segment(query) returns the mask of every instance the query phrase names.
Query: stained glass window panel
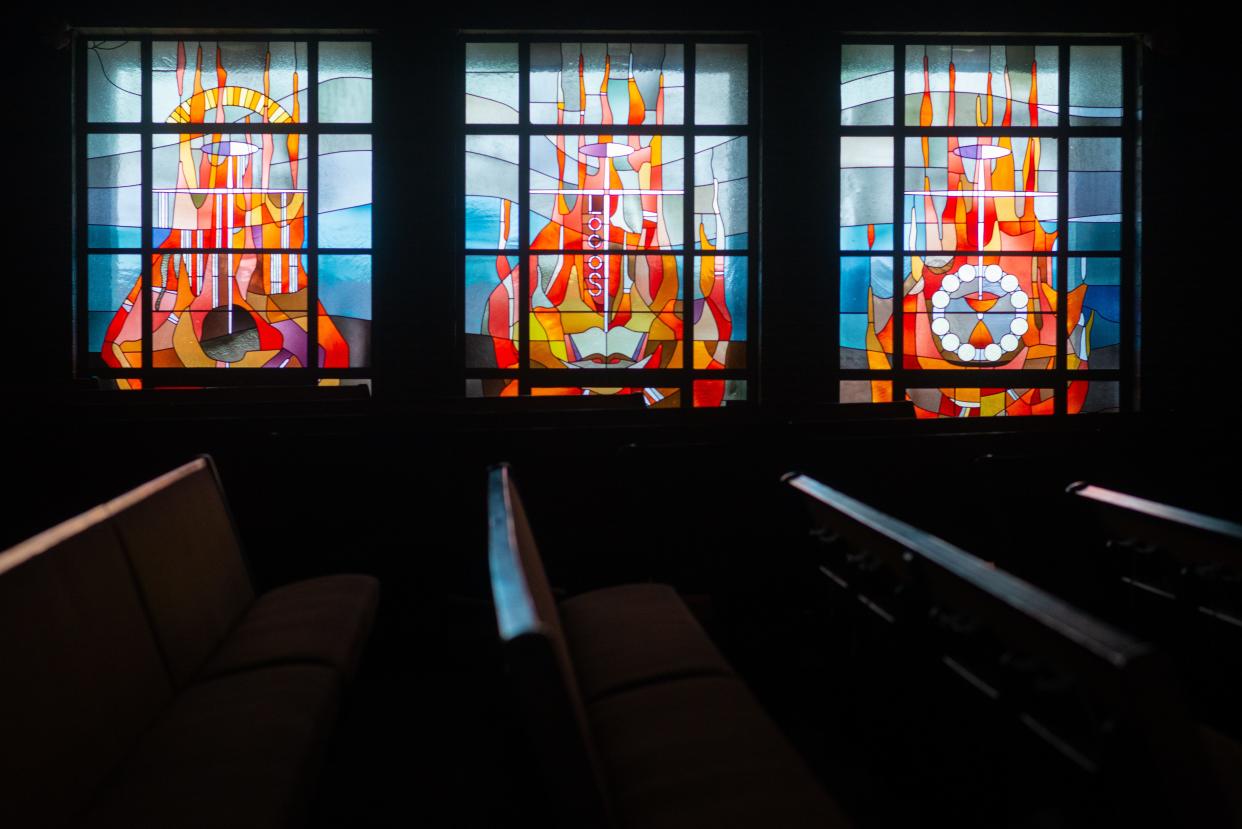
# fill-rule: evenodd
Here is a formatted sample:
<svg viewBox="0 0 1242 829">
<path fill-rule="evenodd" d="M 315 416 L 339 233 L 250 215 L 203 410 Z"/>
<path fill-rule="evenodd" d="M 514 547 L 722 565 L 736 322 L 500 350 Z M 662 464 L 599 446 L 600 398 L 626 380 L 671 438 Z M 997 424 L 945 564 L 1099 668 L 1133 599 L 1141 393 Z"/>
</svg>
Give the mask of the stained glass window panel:
<svg viewBox="0 0 1242 829">
<path fill-rule="evenodd" d="M 89 41 L 86 51 L 87 100 L 87 119 L 92 122 L 136 122 L 142 119 L 141 78 L 141 44 L 137 41 Z"/>
<path fill-rule="evenodd" d="M 88 246 L 95 248 L 135 248 L 141 246 L 141 137 L 137 135 L 119 134 L 92 134 L 87 137 L 87 158 Z"/>
<path fill-rule="evenodd" d="M 569 249 L 588 251 L 678 248 L 683 244 L 684 174 L 684 140 L 681 136 L 645 135 L 614 136 L 558 134 L 532 137 L 530 147 L 531 248 L 546 250 Z"/>
<path fill-rule="evenodd" d="M 1052 388 L 956 388 L 911 388 L 907 390 L 907 399 L 913 403 L 916 417 L 921 419 L 936 418 L 972 418 L 979 417 L 1049 415 L 1054 414 L 1054 397 Z"/>
<path fill-rule="evenodd" d="M 696 48 L 695 84 L 695 123 L 701 125 L 720 125 L 747 124 L 749 117 L 748 109 L 749 100 L 748 46 L 741 44 L 698 44 Z"/>
<path fill-rule="evenodd" d="M 152 117 L 156 123 L 277 123 L 304 122 L 307 118 L 307 44 L 303 42 L 255 41 L 239 42 L 156 41 L 152 45 Z"/>
<path fill-rule="evenodd" d="M 682 364 L 682 334 L 683 318 L 680 291 L 680 257 L 657 254 L 583 254 L 532 255 L 531 260 L 531 367 L 546 368 L 680 368 Z"/>
<path fill-rule="evenodd" d="M 465 392 L 467 398 L 518 397 L 518 380 L 514 378 L 472 378 L 465 380 Z"/>
<path fill-rule="evenodd" d="M 748 381 L 735 379 L 726 380 L 724 401 L 744 401 L 749 399 Z"/>
<path fill-rule="evenodd" d="M 649 405 L 690 407 L 701 403 L 693 384 L 711 371 L 726 375 L 706 385 L 718 406 L 751 370 L 748 357 L 753 212 L 750 207 L 755 130 L 747 126 L 749 104 L 748 45 L 574 41 L 546 42 L 515 37 L 516 44 L 463 43 L 467 104 L 466 233 L 464 279 L 466 371 L 512 370 L 519 382 L 504 386 L 505 394 L 642 394 Z M 650 378 L 618 389 L 621 369 L 646 370 Z M 687 82 L 695 84 L 697 123 L 686 110 Z M 693 48 L 694 73 L 686 73 L 686 48 Z M 484 124 L 513 123 L 511 128 L 477 127 Z M 492 393 L 473 383 L 467 393 Z"/>
<path fill-rule="evenodd" d="M 961 126 L 1036 127 L 1057 125 L 1059 112 L 1058 51 L 1056 46 L 1005 45 L 912 45 L 906 48 L 905 81 L 905 124 L 913 126 Z"/>
<path fill-rule="evenodd" d="M 367 248 L 371 246 L 372 208 L 372 162 L 371 135 L 322 135 L 319 140 L 318 211 L 318 240 L 321 248 Z"/>
<path fill-rule="evenodd" d="M 1052 250 L 1055 239 L 1057 212 L 1057 142 L 1053 138 L 1034 136 L 971 137 L 967 136 L 926 136 L 906 139 L 906 157 L 904 211 L 907 249 L 935 251 L 973 250 L 1046 252 Z"/>
<path fill-rule="evenodd" d="M 637 388 L 633 387 L 621 388 L 546 387 L 536 386 L 531 389 L 531 396 L 540 397 L 575 397 L 629 395 L 642 395 L 645 406 L 649 408 L 680 408 L 680 388 L 661 388 L 651 387 Z"/>
<path fill-rule="evenodd" d="M 519 80 L 518 45 L 514 43 L 466 43 L 466 123 L 485 124 L 516 124 L 519 120 Z"/>
<path fill-rule="evenodd" d="M 840 367 L 848 369 L 887 369 L 891 367 L 893 306 L 892 257 L 843 257 L 840 261 Z"/>
<path fill-rule="evenodd" d="M 249 133 L 241 131 L 233 133 L 206 133 L 160 134 L 152 137 L 154 244 L 158 247 L 191 248 L 297 248 L 305 245 L 306 153 L 308 145 L 304 134 Z"/>
<path fill-rule="evenodd" d="M 1072 369 L 1116 369 L 1120 367 L 1121 274 L 1121 260 L 1117 258 L 1085 258 L 1071 257 L 1068 261 L 1067 323 L 1070 328 L 1067 345 L 1068 367 Z"/>
<path fill-rule="evenodd" d="M 152 126 L 136 127 L 143 135 L 88 134 L 82 166 L 87 186 L 87 225 L 78 236 L 90 248 L 141 247 L 149 234 L 150 248 L 127 259 L 87 258 L 86 352 L 113 369 L 142 368 L 142 375 L 116 381 L 130 387 L 158 379 L 159 370 L 197 368 L 320 368 L 325 373 L 306 377 L 306 383 L 341 382 L 331 372 L 370 365 L 371 271 L 369 255 L 318 256 L 305 251 L 310 243 L 307 208 L 316 205 L 321 247 L 371 247 L 371 136 L 319 134 L 319 153 L 309 156 L 312 135 L 319 127 L 309 123 L 309 41 L 176 41 L 157 38 L 119 44 L 86 43 L 88 114 L 114 110 L 119 93 L 92 80 L 90 62 L 108 69 L 111 79 L 130 77 L 137 110 L 141 111 L 143 70 L 148 72 Z M 318 104 L 323 120 L 366 121 L 370 119 L 370 44 L 319 42 Z M 144 42 L 150 48 L 150 67 L 139 67 Z M 149 352 L 142 352 L 143 327 L 150 331 Z M 143 181 L 143 160 L 150 162 L 150 182 Z M 144 207 L 150 210 L 150 226 L 142 228 Z"/>
<path fill-rule="evenodd" d="M 694 353 L 693 368 L 700 369 L 746 368 L 748 271 L 749 256 L 717 256 L 705 255 L 694 258 L 697 275 L 694 285 Z"/>
<path fill-rule="evenodd" d="M 748 246 L 749 211 L 748 202 L 748 139 L 744 136 L 695 138 L 695 203 L 696 248 L 710 250 L 741 250 Z"/>
<path fill-rule="evenodd" d="M 141 256 L 134 254 L 112 255 L 92 254 L 87 257 L 87 322 L 88 352 L 100 353 L 105 364 L 115 368 L 141 366 L 141 306 L 143 302 L 141 284 Z"/>
<path fill-rule="evenodd" d="M 362 368 L 370 366 L 371 323 L 372 319 L 372 257 L 368 255 L 320 255 L 318 259 L 318 286 L 319 302 L 318 325 L 319 367 Z"/>
<path fill-rule="evenodd" d="M 155 255 L 150 274 L 153 315 L 153 368 L 233 367 L 240 368 L 285 368 L 305 365 L 307 341 L 306 259 L 300 254 L 222 253 L 181 252 L 165 249 Z"/>
<path fill-rule="evenodd" d="M 372 56 L 371 44 L 366 42 L 340 42 L 326 41 L 319 44 L 318 78 L 318 117 L 320 122 L 335 123 L 370 123 L 372 119 Z"/>
<path fill-rule="evenodd" d="M 520 203 L 518 183 L 518 137 L 501 135 L 467 135 L 466 139 L 465 158 L 465 240 L 467 249 L 505 249 L 518 246 L 518 213 Z"/>
<path fill-rule="evenodd" d="M 841 138 L 840 176 L 840 242 L 842 250 L 891 250 L 893 245 L 893 216 L 893 139 L 885 137 L 864 137 L 847 136 Z"/>
<path fill-rule="evenodd" d="M 1088 44 L 1068 38 L 1048 38 L 1056 43 L 959 43 L 891 46 L 904 51 L 903 130 L 891 129 L 883 113 L 890 92 L 888 43 L 849 43 L 842 45 L 840 331 L 839 366 L 852 372 L 840 387 L 841 400 L 891 399 L 891 383 L 906 390 L 920 417 L 977 417 L 1080 412 L 1091 385 L 1122 383 L 1115 376 L 1123 363 L 1123 221 L 1129 221 L 1122 175 L 1133 147 L 1121 129 L 1124 84 L 1122 42 Z M 1002 387 L 980 387 L 981 374 L 952 388 L 933 388 L 920 371 L 1011 369 Z M 902 251 L 899 304 L 891 301 L 886 256 L 895 241 Z M 899 183 L 887 178 L 893 154 L 883 143 L 900 138 L 904 166 Z M 899 362 L 889 366 L 888 350 L 901 351 Z M 1017 371 L 1041 371 L 1039 381 Z M 900 213 L 902 225 L 885 228 Z M 1082 368 L 1097 372 L 1080 381 Z"/>
<path fill-rule="evenodd" d="M 1122 179 L 1122 144 L 1120 138 L 1089 138 L 1070 138 L 1069 155 L 1069 245 L 1071 250 L 1119 250 L 1121 245 Z"/>
<path fill-rule="evenodd" d="M 894 46 L 885 44 L 846 44 L 842 46 L 841 89 L 841 124 L 858 126 L 869 125 L 889 125 L 893 124 Z"/>
<path fill-rule="evenodd" d="M 308 365 L 307 292 L 310 278 L 306 257 L 294 252 L 306 245 L 307 143 L 305 134 L 253 133 L 241 128 L 237 132 L 164 134 L 153 136 L 153 236 L 158 249 L 152 264 L 153 368 L 296 368 Z M 248 110 L 253 118 L 270 105 L 256 95 L 238 93 L 230 106 Z M 332 344 L 333 367 L 348 367 L 348 353 Z M 196 118 L 209 117 L 191 107 L 185 110 Z M 332 328 L 320 326 L 320 343 Z"/>
<path fill-rule="evenodd" d="M 1068 410 L 1070 414 L 1116 413 L 1120 411 L 1120 383 L 1113 381 L 1079 381 L 1070 381 L 1067 386 Z"/>
<path fill-rule="evenodd" d="M 465 280 L 465 365 L 471 368 L 515 368 L 518 363 L 518 258 L 513 256 L 495 256 L 471 255 L 466 257 Z"/>
<path fill-rule="evenodd" d="M 534 307 L 531 318 L 531 367 L 552 369 L 575 368 L 680 368 L 682 357 L 681 329 L 682 319 L 679 303 L 663 312 L 625 310 L 624 298 L 614 293 L 612 306 L 607 312 L 590 310 L 578 311 L 565 308 L 602 306 L 602 298 L 592 298 L 589 304 L 571 293 L 571 299 L 558 307 Z"/>
<path fill-rule="evenodd" d="M 878 380 L 847 380 L 839 382 L 839 402 L 844 403 L 892 402 L 893 396 L 892 381 Z"/>
<path fill-rule="evenodd" d="M 680 124 L 684 122 L 684 50 L 680 44 L 641 43 L 535 43 L 530 45 L 530 119 L 535 124 Z"/>
<path fill-rule="evenodd" d="M 748 399 L 748 384 L 746 380 L 723 379 L 708 379 L 693 381 L 693 404 L 695 408 L 714 408 L 723 406 L 732 401 L 742 402 Z"/>
<path fill-rule="evenodd" d="M 1049 370 L 1055 368 L 1057 294 L 1051 271 L 1053 256 L 982 257 L 939 255 L 907 258 L 905 354 L 907 367 L 926 369 L 986 368 Z"/>
<path fill-rule="evenodd" d="M 319 387 L 365 386 L 370 390 L 373 382 L 369 379 L 349 378 L 324 378 L 317 381 Z"/>
<path fill-rule="evenodd" d="M 1078 45 L 1070 47 L 1070 123 L 1074 126 L 1119 126 L 1122 122 L 1123 109 L 1122 92 L 1122 51 L 1120 46 L 1104 45 Z"/>
</svg>

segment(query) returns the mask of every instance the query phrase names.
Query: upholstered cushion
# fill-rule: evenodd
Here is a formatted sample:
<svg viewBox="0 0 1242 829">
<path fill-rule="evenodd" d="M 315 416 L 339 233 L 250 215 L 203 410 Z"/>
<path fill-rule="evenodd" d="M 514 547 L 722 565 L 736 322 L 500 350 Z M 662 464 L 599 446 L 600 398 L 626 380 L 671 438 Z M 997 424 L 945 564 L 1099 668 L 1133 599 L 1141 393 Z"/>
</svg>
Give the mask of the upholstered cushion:
<svg viewBox="0 0 1242 829">
<path fill-rule="evenodd" d="M 709 676 L 656 683 L 607 696 L 587 707 L 603 763 L 614 806 L 621 826 L 648 829 L 700 827 L 750 829 L 757 827 L 846 827 L 847 821 L 739 679 Z"/>
<path fill-rule="evenodd" d="M 565 632 L 583 698 L 588 701 L 628 688 L 669 678 L 702 675 L 732 676 L 733 671 L 673 589 L 663 584 L 635 584 L 606 588 L 581 594 L 563 602 L 560 607 Z"/>
<path fill-rule="evenodd" d="M 335 575 L 306 580 L 278 588 L 258 597 L 200 673 L 200 679 L 258 667 L 295 663 L 314 663 L 334 667 L 348 681 L 355 673 L 374 620 L 379 592 L 378 580 L 366 575 Z"/>
<path fill-rule="evenodd" d="M 130 558 L 175 685 L 182 686 L 192 678 L 241 617 L 254 596 L 229 513 L 210 464 L 201 458 L 105 504 L 114 517 L 124 546 Z"/>
<path fill-rule="evenodd" d="M 261 828 L 296 826 L 304 816 L 339 699 L 342 678 L 328 666 L 277 666 L 233 674 L 186 687 L 78 823 L 81 827 L 126 827 L 130 829 Z"/>
<path fill-rule="evenodd" d="M 133 747 L 138 738 L 171 698 L 171 688 L 114 530 L 102 511 L 90 511 L 0 555 L 0 778 L 5 796 L 0 797 L 0 827 L 33 827 L 62 825 Z"/>
</svg>

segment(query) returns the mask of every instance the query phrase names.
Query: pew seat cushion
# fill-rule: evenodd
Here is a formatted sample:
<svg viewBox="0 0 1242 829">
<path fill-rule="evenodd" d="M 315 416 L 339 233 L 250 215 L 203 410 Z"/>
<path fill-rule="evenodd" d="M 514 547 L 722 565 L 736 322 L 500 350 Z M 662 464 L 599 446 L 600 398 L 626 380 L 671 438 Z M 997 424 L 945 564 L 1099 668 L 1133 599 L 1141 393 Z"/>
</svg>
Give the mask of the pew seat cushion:
<svg viewBox="0 0 1242 829">
<path fill-rule="evenodd" d="M 187 686 L 139 744 L 77 826 L 140 829 L 175 826 L 184 829 L 228 826 L 237 829 L 296 825 L 305 815 L 321 754 L 336 713 L 341 687 L 340 674 L 328 666 L 296 665 L 246 671 Z"/>
<path fill-rule="evenodd" d="M 342 574 L 309 579 L 274 589 L 259 596 L 210 658 L 199 676 L 200 680 L 246 670 L 284 664 L 308 663 L 333 667 L 348 682 L 355 674 L 375 616 L 379 592 L 378 582 L 373 576 Z"/>
<path fill-rule="evenodd" d="M 700 675 L 733 676 L 733 671 L 672 587 L 661 584 L 630 584 L 596 590 L 574 596 L 560 604 L 559 611 L 582 697 L 587 702 L 627 689 L 668 679 Z"/>
<path fill-rule="evenodd" d="M 620 826 L 648 829 L 699 827 L 840 827 L 850 825 L 740 680 L 725 676 L 701 676 L 662 682 L 609 695 L 587 707 Z"/>
</svg>

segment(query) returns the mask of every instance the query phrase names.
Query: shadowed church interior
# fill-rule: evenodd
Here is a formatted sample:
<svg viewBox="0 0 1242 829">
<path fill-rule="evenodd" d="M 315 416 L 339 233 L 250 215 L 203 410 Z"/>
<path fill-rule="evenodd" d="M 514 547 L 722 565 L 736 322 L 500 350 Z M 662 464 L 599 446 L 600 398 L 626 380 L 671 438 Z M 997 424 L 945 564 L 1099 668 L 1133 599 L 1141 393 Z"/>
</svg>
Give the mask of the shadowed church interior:
<svg viewBox="0 0 1242 829">
<path fill-rule="evenodd" d="M 1193 7 L 1084 9 L 1070 2 L 851 6 L 591 4 L 525 7 L 488 1 L 461 7 L 51 4 L 17 16 L 8 133 L 10 221 L 6 489 L 0 505 L 0 745 L 0 824 L 7 826 L 983 826 L 1242 825 L 1242 523 L 1233 343 L 1237 72 L 1228 36 Z M 228 122 L 235 132 L 185 132 L 187 124 Z M 1091 97 L 1115 77 L 1115 99 Z"/>
</svg>

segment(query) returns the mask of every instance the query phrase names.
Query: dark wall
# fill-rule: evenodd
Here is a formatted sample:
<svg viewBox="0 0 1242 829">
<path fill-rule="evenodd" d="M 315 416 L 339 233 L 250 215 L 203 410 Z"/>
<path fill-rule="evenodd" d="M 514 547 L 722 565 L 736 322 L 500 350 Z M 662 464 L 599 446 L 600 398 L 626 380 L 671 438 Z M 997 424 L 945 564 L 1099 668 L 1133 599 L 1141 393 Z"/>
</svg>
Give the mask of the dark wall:
<svg viewBox="0 0 1242 829">
<path fill-rule="evenodd" d="M 614 13 L 517 8 L 515 4 L 473 2 L 442 12 L 390 11 L 366 3 L 285 9 L 246 7 L 244 15 L 222 16 L 207 5 L 56 5 L 30 10 L 9 29 L 22 103 L 7 122 L 10 219 L 5 350 L 10 376 L 3 389 L 10 478 L 23 484 L 6 502 L 0 547 L 203 450 L 217 454 L 263 576 L 272 581 L 351 563 L 358 569 L 418 569 L 412 558 L 435 562 L 442 579 L 477 585 L 481 561 L 482 469 L 490 460 L 513 459 L 567 557 L 590 561 L 584 582 L 627 569 L 645 537 L 665 540 L 672 552 L 644 568 L 702 582 L 706 565 L 762 536 L 752 528 L 770 503 L 779 471 L 798 465 L 951 535 L 987 537 L 937 508 L 956 481 L 1014 480 L 1014 499 L 1056 506 L 1055 488 L 1087 476 L 1226 513 L 1238 509 L 1205 473 L 1231 470 L 1241 454 L 1232 421 L 1232 259 L 1234 143 L 1228 118 L 1236 70 L 1213 28 L 1186 5 L 1147 17 L 1122 4 L 1085 14 L 1076 3 L 1009 4 L 1007 8 L 903 3 L 819 7 L 819 21 L 789 3 L 648 10 L 635 4 Z M 816 195 L 832 184 L 834 157 L 806 149 L 829 141 L 834 126 L 823 85 L 835 82 L 828 47 L 837 31 L 1143 32 L 1142 416 L 1087 419 L 1087 423 L 997 424 L 954 438 L 943 424 L 786 425 L 799 404 L 833 398 L 835 351 L 821 322 L 834 308 L 823 254 L 837 210 Z M 513 417 L 500 412 L 459 415 L 426 408 L 425 401 L 460 394 L 452 321 L 458 284 L 456 165 L 460 163 L 455 32 L 459 29 L 654 28 L 758 31 L 762 40 L 764 401 L 756 410 L 584 419 L 577 414 Z M 71 26 L 372 28 L 376 30 L 375 401 L 335 414 L 224 404 L 209 410 L 171 407 L 133 411 L 123 403 L 84 406 L 61 394 L 71 385 Z M 463 532 L 461 556 L 428 545 L 429 525 Z M 278 512 L 268 506 L 274 489 L 294 493 Z"/>
</svg>

